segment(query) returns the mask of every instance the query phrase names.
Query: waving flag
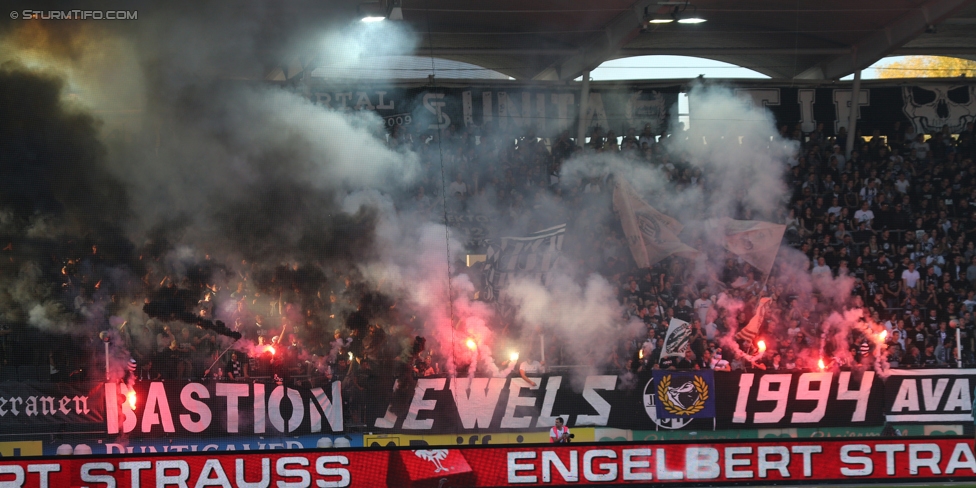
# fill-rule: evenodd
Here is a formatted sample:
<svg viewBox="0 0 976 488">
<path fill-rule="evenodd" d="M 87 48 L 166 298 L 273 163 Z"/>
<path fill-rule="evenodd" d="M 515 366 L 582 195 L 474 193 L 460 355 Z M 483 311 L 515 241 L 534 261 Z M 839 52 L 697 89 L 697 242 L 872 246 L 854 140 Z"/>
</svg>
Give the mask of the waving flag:
<svg viewBox="0 0 976 488">
<path fill-rule="evenodd" d="M 735 335 L 735 339 L 751 342 L 760 334 L 762 326 L 768 313 L 771 301 L 770 297 L 761 297 L 755 313 L 747 325 L 738 331 Z"/>
<path fill-rule="evenodd" d="M 745 221 L 726 218 L 719 220 L 723 230 L 725 248 L 741 257 L 745 261 L 759 270 L 765 275 L 769 274 L 776 257 L 786 229 L 785 225 L 759 221 Z"/>
<path fill-rule="evenodd" d="M 695 249 L 682 243 L 677 236 L 683 227 L 678 221 L 658 211 L 642 200 L 630 184 L 623 180 L 616 178 L 613 199 L 614 209 L 621 221 L 632 254 L 638 266 L 642 268 L 647 268 L 673 254 L 688 256 L 698 253 Z"/>
<path fill-rule="evenodd" d="M 497 299 L 498 294 L 511 280 L 515 276 L 537 276 L 544 285 L 546 282 L 548 273 L 560 256 L 567 224 L 563 224 L 539 231 L 525 237 L 502 237 L 498 248 L 489 245 L 484 270 L 484 300 L 491 301 Z"/>
</svg>

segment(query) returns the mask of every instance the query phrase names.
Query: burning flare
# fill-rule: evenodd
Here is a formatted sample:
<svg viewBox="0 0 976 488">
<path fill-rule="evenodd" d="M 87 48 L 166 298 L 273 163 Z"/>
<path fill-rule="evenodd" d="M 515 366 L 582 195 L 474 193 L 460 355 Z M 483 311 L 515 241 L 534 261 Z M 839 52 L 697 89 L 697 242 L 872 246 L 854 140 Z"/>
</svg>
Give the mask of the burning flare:
<svg viewBox="0 0 976 488">
<path fill-rule="evenodd" d="M 887 334 L 887 330 L 883 330 L 879 333 L 879 337 L 882 343 L 886 341 Z"/>
<path fill-rule="evenodd" d="M 764 341 L 763 340 L 759 340 L 761 341 L 758 341 L 757 345 L 760 353 L 764 353 L 766 350 L 766 345 Z"/>
<path fill-rule="evenodd" d="M 136 393 L 134 390 L 130 390 L 127 395 L 127 400 L 129 405 L 131 409 L 135 410 L 137 403 L 137 398 Z"/>
<path fill-rule="evenodd" d="M 510 355 L 510 361 L 518 361 L 519 357 L 519 352 L 517 351 L 513 351 Z"/>
<path fill-rule="evenodd" d="M 822 358 L 821 357 L 818 361 L 818 367 L 821 371 L 825 370 L 825 364 Z"/>
<path fill-rule="evenodd" d="M 469 349 L 474 350 L 477 348 L 477 344 L 473 339 L 469 338 L 466 343 L 466 345 Z"/>
</svg>

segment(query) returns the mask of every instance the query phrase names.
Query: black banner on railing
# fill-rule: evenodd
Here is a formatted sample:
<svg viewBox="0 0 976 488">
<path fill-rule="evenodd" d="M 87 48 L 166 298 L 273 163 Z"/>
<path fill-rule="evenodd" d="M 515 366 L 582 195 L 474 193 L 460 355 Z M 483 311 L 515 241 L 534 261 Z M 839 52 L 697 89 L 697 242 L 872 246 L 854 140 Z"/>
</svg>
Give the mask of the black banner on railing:
<svg viewBox="0 0 976 488">
<path fill-rule="evenodd" d="M 382 117 L 388 127 L 401 126 L 420 132 L 447 128 L 453 125 L 459 127 L 492 125 L 498 129 L 522 131 L 533 130 L 539 137 L 551 137 L 569 129 L 573 136 L 580 119 L 579 112 L 580 93 L 578 89 L 563 87 L 538 87 L 513 84 L 507 85 L 452 88 L 444 87 L 334 87 L 322 85 L 312 88 L 312 102 L 342 111 L 372 111 Z M 676 107 L 680 86 L 647 89 L 626 87 L 594 88 L 589 95 L 585 120 L 589 128 L 600 127 L 605 133 L 611 130 L 623 137 L 629 127 L 640 131 L 648 124 L 656 135 L 670 126 L 670 117 L 677 117 Z"/>
<path fill-rule="evenodd" d="M 442 87 L 370 86 L 334 86 L 322 83 L 309 87 L 313 102 L 339 110 L 372 111 L 383 118 L 388 127 L 399 126 L 422 132 L 450 127 L 481 127 L 487 124 L 499 129 L 526 133 L 531 128 L 539 137 L 552 137 L 568 129 L 574 138 L 580 120 L 579 111 L 581 91 L 578 86 L 513 83 L 487 83 L 483 85 Z M 826 135 L 835 135 L 841 127 L 848 127 L 852 110 L 858 119 L 857 127 L 867 136 L 876 128 L 884 135 L 891 135 L 895 121 L 904 129 L 912 126 L 917 133 L 935 133 L 947 125 L 952 133 L 958 133 L 976 118 L 976 83 L 963 80 L 951 82 L 940 80 L 925 85 L 903 86 L 884 81 L 863 82 L 857 96 L 848 81 L 828 85 L 783 86 L 762 82 L 735 81 L 726 84 L 738 95 L 768 109 L 777 126 L 787 125 L 791 131 L 798 123 L 804 133 L 812 132 L 822 123 Z M 636 82 L 629 84 L 593 82 L 587 102 L 587 111 L 583 118 L 588 132 L 597 126 L 623 136 L 630 127 L 639 132 L 648 124 L 655 136 L 665 130 L 676 130 L 678 94 L 687 87 Z M 693 92 L 689 97 L 691 124 L 695 124 L 695 100 Z"/>
<path fill-rule="evenodd" d="M 883 424 L 883 385 L 873 371 L 864 372 L 750 373 L 714 373 L 714 392 L 710 392 L 705 380 L 673 380 L 664 386 L 651 378 L 623 378 L 616 375 L 594 375 L 583 378 L 548 376 L 533 378 L 534 387 L 519 378 L 420 378 L 409 405 L 391 405 L 384 416 L 370 425 L 376 431 L 435 433 L 475 432 L 500 432 L 550 428 L 556 417 L 563 417 L 569 426 L 593 426 L 640 430 L 694 428 L 723 429 L 802 426 L 866 426 Z M 696 418 L 698 402 L 704 408 L 715 408 L 715 418 Z M 657 404 L 663 402 L 672 407 L 668 418 L 659 417 Z"/>
<path fill-rule="evenodd" d="M 886 370 L 884 378 L 876 371 L 804 372 L 668 372 L 656 375 L 545 375 L 530 378 L 534 386 L 519 378 L 420 378 L 410 392 L 366 391 L 345 418 L 341 385 L 337 382 L 321 388 L 295 387 L 274 384 L 221 382 L 137 382 L 133 394 L 122 382 L 87 385 L 0 383 L 0 428 L 6 434 L 61 434 L 87 432 L 145 438 L 180 436 L 303 435 L 346 431 L 354 420 L 374 432 L 413 434 L 510 433 L 548 430 L 559 416 L 571 427 L 604 427 L 629 430 L 693 429 L 710 430 L 812 427 L 873 427 L 886 423 L 956 424 L 973 422 L 972 403 L 976 369 Z"/>
<path fill-rule="evenodd" d="M 892 370 L 893 374 L 886 379 L 884 391 L 887 420 L 891 422 L 936 423 L 956 422 L 967 423 L 973 422 L 973 386 L 976 379 L 976 369 L 942 369 L 940 370 Z"/>
</svg>

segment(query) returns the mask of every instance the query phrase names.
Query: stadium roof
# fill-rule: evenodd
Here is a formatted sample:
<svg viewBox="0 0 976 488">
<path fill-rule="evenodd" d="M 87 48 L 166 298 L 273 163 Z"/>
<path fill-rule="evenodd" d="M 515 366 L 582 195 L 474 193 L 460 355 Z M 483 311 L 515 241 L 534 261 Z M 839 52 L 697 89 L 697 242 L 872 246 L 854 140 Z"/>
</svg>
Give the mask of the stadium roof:
<svg viewBox="0 0 976 488">
<path fill-rule="evenodd" d="M 402 19 L 418 36 L 416 55 L 463 62 L 487 68 L 521 80 L 571 80 L 611 59 L 645 55 L 683 55 L 719 60 L 755 70 L 776 79 L 837 80 L 890 55 L 946 55 L 976 60 L 976 1 L 972 0 L 761 0 L 696 0 L 685 7 L 684 2 L 634 0 L 494 0 L 490 2 L 459 2 L 455 0 L 402 0 Z M 298 12 L 305 23 L 324 15 L 336 22 L 357 22 L 364 2 L 340 0 Z M 268 79 L 290 79 L 302 72 L 302 66 L 313 69 L 320 67 L 321 57 L 304 55 L 305 63 L 291 60 L 268 72 Z M 694 13 L 708 21 L 700 24 L 647 24 L 648 17 L 670 17 L 677 7 L 683 17 Z"/>
</svg>

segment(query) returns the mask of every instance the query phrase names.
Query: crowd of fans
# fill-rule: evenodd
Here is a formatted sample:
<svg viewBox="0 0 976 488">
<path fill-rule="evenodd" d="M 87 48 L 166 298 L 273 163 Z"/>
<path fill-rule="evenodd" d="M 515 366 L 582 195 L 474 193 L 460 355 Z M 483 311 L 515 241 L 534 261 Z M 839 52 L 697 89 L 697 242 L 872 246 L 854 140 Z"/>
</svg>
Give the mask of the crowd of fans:
<svg viewBox="0 0 976 488">
<path fill-rule="evenodd" d="M 499 337 L 531 337 L 515 374 L 569 366 L 596 367 L 618 372 L 668 368 L 799 370 L 816 368 L 818 359 L 839 367 L 884 362 L 892 367 L 949 367 L 973 365 L 976 262 L 976 182 L 973 123 L 961 133 L 918 134 L 897 124 L 865 137 L 858 131 L 849 159 L 843 152 L 848 136 L 843 129 L 834 137 L 825 136 L 822 125 L 809 134 L 783 125 L 780 136 L 797 141 L 801 151 L 783 166 L 790 197 L 777 216 L 756 216 L 743 209 L 735 218 L 773 220 L 787 225 L 784 244 L 807 257 L 811 282 L 826 279 L 850 289 L 849 296 L 804 295 L 779 262 L 768 278 L 730 253 L 708 277 L 693 273 L 694 261 L 670 257 L 645 270 L 635 267 L 618 221 L 588 217 L 607 214 L 612 188 L 606 175 L 570 181 L 559 176 L 565 162 L 576 155 L 612 154 L 658 168 L 674 188 L 710 188 L 709 174 L 669 151 L 669 145 L 685 132 L 656 134 L 648 127 L 619 134 L 595 129 L 580 148 L 567 132 L 549 140 L 517 127 L 449 128 L 438 134 L 394 128 L 387 140 L 392 149 L 408 149 L 420 155 L 424 171 L 416 185 L 396 198 L 400 212 L 417 212 L 435 221 L 473 212 L 483 205 L 502 210 L 490 233 L 541 229 L 556 223 L 569 223 L 564 253 L 580 276 L 598 272 L 618 288 L 625 320 L 644 322 L 641 333 L 621 336 L 609 354 L 594 347 L 569 353 L 565 339 L 555 335 L 545 342 L 545 363 L 540 363 L 538 332 L 525 330 L 502 300 L 490 326 Z M 418 376 L 445 373 L 446 351 L 428 346 L 417 311 L 366 286 L 355 268 L 309 263 L 281 265 L 271 270 L 245 267 L 232 276 L 215 277 L 217 267 L 174 283 L 161 268 L 146 265 L 143 291 L 129 295 L 100 293 L 81 262 L 67 260 L 76 248 L 63 249 L 65 265 L 57 279 L 65 296 L 73 297 L 66 307 L 78 316 L 126 317 L 127 321 L 111 324 L 115 337 L 136 361 L 131 374 L 141 379 L 190 379 L 215 376 L 227 380 L 264 379 L 315 383 L 343 379 L 345 399 L 356 413 L 370 391 L 392 391 L 395 380 L 402 389 Z M 26 343 L 64 343 L 55 333 L 4 321 L 0 334 L 5 372 L 18 365 L 44 366 L 55 381 L 91 378 L 90 359 L 100 348 L 98 335 L 71 338 L 74 348 L 27 348 Z M 760 335 L 769 348 L 757 353 L 754 343 L 733 343 L 731 333 L 751 319 L 760 297 L 773 298 Z M 664 337 L 672 317 L 692 323 L 691 347 L 684 357 L 661 357 Z M 173 316 L 138 317 L 142 305 L 162 296 L 169 294 L 202 321 L 172 320 Z M 860 310 L 860 326 L 846 329 L 844 346 L 828 341 L 824 323 L 829 314 Z M 234 342 L 206 323 L 220 318 L 247 340 Z M 481 265 L 455 264 L 455 270 L 482 284 Z M 465 242 L 472 254 L 484 253 L 485 241 L 476 237 Z M 718 303 L 730 299 L 745 304 L 733 312 Z M 883 341 L 873 335 L 885 329 Z"/>
</svg>

